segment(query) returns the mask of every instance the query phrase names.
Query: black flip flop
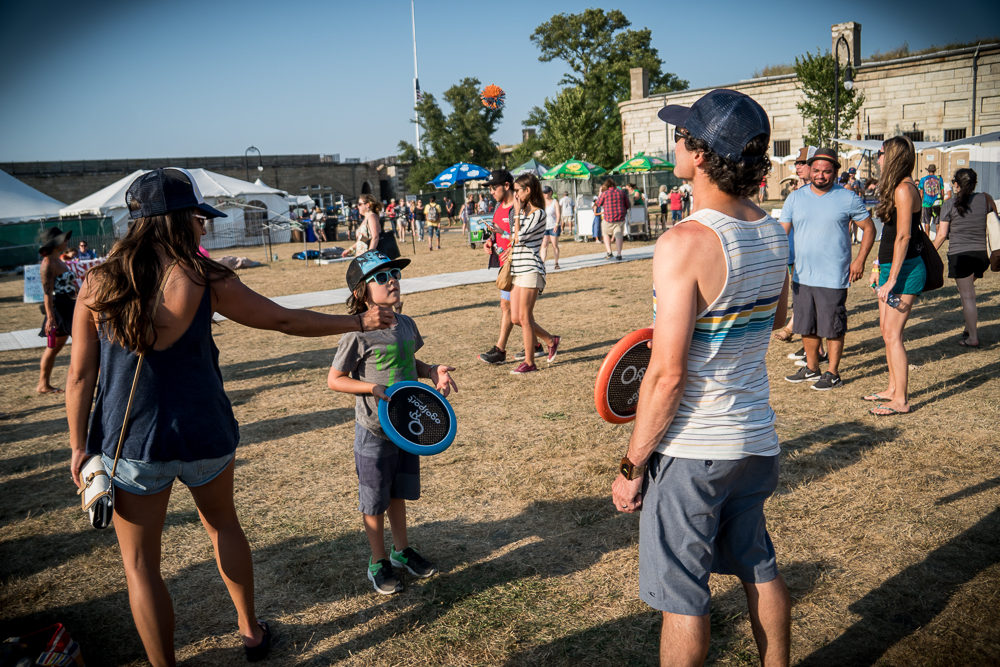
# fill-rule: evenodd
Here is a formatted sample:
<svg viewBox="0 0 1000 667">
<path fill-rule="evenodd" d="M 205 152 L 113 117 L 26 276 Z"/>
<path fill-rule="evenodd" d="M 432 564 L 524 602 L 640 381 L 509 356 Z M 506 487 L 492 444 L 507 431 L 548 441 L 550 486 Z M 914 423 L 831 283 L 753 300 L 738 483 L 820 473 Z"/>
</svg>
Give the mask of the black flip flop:
<svg viewBox="0 0 1000 667">
<path fill-rule="evenodd" d="M 264 621 L 258 620 L 258 626 L 263 630 L 263 636 L 261 642 L 257 645 L 252 647 L 248 646 L 244 646 L 245 654 L 248 662 L 255 662 L 263 660 L 268 656 L 272 645 L 272 635 L 268 623 Z"/>
</svg>

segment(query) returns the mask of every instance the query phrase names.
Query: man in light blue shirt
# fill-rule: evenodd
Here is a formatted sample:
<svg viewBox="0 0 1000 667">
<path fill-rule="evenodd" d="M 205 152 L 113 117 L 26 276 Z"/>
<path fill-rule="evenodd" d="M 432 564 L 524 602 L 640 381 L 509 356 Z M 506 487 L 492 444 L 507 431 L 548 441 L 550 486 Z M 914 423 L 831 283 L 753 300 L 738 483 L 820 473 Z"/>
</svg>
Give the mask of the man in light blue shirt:
<svg viewBox="0 0 1000 667">
<path fill-rule="evenodd" d="M 867 259 L 875 239 L 875 228 L 861 197 L 837 184 L 837 170 L 841 167 L 836 154 L 832 149 L 819 148 L 808 161 L 811 183 L 791 193 L 783 205 L 780 222 L 787 232 L 794 230 L 795 250 L 792 284 L 795 313 L 792 331 L 801 335 L 806 355 L 806 366 L 786 378 L 790 383 L 811 382 L 813 389 L 826 390 L 840 386 L 839 365 L 847 328 L 846 297 L 849 283 L 862 277 Z M 850 238 L 851 221 L 863 230 L 863 236 L 857 258 L 852 262 L 852 246 Z M 819 371 L 819 353 L 821 338 L 826 338 L 830 369 L 821 375 Z"/>
</svg>

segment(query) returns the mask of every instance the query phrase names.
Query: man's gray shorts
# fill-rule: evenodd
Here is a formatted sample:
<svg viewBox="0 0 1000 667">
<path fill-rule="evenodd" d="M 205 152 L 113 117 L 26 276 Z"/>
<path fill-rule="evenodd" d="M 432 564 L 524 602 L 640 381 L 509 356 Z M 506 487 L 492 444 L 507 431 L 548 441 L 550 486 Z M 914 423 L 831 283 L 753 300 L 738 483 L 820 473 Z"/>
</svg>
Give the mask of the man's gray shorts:
<svg viewBox="0 0 1000 667">
<path fill-rule="evenodd" d="M 363 426 L 356 423 L 354 450 L 357 474 L 359 481 L 359 510 L 363 513 L 374 517 L 387 511 L 391 499 L 418 500 L 420 495 L 419 457 L 403 450 L 390 441 L 376 435 Z"/>
<path fill-rule="evenodd" d="M 792 286 L 794 296 L 793 307 L 793 332 L 802 335 L 812 335 L 830 339 L 835 339 L 845 336 L 847 329 L 847 312 L 846 307 L 847 289 L 828 288 L 802 285 L 793 281 Z"/>
<path fill-rule="evenodd" d="M 753 456 L 737 460 L 703 460 L 675 458 L 654 453 L 649 462 L 640 518 L 639 581 L 641 599 L 658 610 L 678 614 L 700 616 L 708 613 L 710 596 L 708 584 L 710 572 L 735 575 L 743 582 L 766 583 L 778 576 L 773 545 L 766 529 L 763 504 L 776 488 L 778 477 L 778 456 L 767 457 Z"/>
</svg>

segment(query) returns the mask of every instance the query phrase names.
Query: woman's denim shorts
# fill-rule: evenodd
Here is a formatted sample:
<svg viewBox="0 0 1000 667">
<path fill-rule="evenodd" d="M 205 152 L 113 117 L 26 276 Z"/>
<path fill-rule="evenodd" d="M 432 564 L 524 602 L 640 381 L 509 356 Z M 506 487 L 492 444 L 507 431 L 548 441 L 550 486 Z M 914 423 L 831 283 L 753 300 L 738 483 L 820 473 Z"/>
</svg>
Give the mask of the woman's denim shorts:
<svg viewBox="0 0 1000 667">
<path fill-rule="evenodd" d="M 153 495 L 170 487 L 176 477 L 188 487 L 198 487 L 213 481 L 234 460 L 235 452 L 221 457 L 187 462 L 183 461 L 146 462 L 123 458 L 119 459 L 113 482 L 117 488 L 138 495 Z M 102 461 L 109 475 L 114 463 L 114 458 L 102 453 Z"/>
</svg>

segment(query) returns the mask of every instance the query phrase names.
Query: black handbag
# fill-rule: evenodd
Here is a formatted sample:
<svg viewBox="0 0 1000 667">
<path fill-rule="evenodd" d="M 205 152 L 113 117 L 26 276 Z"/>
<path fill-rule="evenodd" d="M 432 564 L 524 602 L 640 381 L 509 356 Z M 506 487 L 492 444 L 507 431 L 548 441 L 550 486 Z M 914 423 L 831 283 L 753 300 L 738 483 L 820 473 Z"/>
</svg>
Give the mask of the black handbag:
<svg viewBox="0 0 1000 667">
<path fill-rule="evenodd" d="M 391 259 L 395 259 L 401 256 L 394 231 L 386 231 L 380 218 L 379 222 L 380 228 L 379 238 L 377 244 L 377 250 Z"/>
<path fill-rule="evenodd" d="M 942 287 L 944 283 L 944 267 L 943 262 L 937 250 L 934 246 L 932 241 L 921 228 L 917 234 L 917 241 L 920 247 L 921 257 L 925 267 L 926 279 L 922 292 L 926 292 L 938 289 Z"/>
</svg>

